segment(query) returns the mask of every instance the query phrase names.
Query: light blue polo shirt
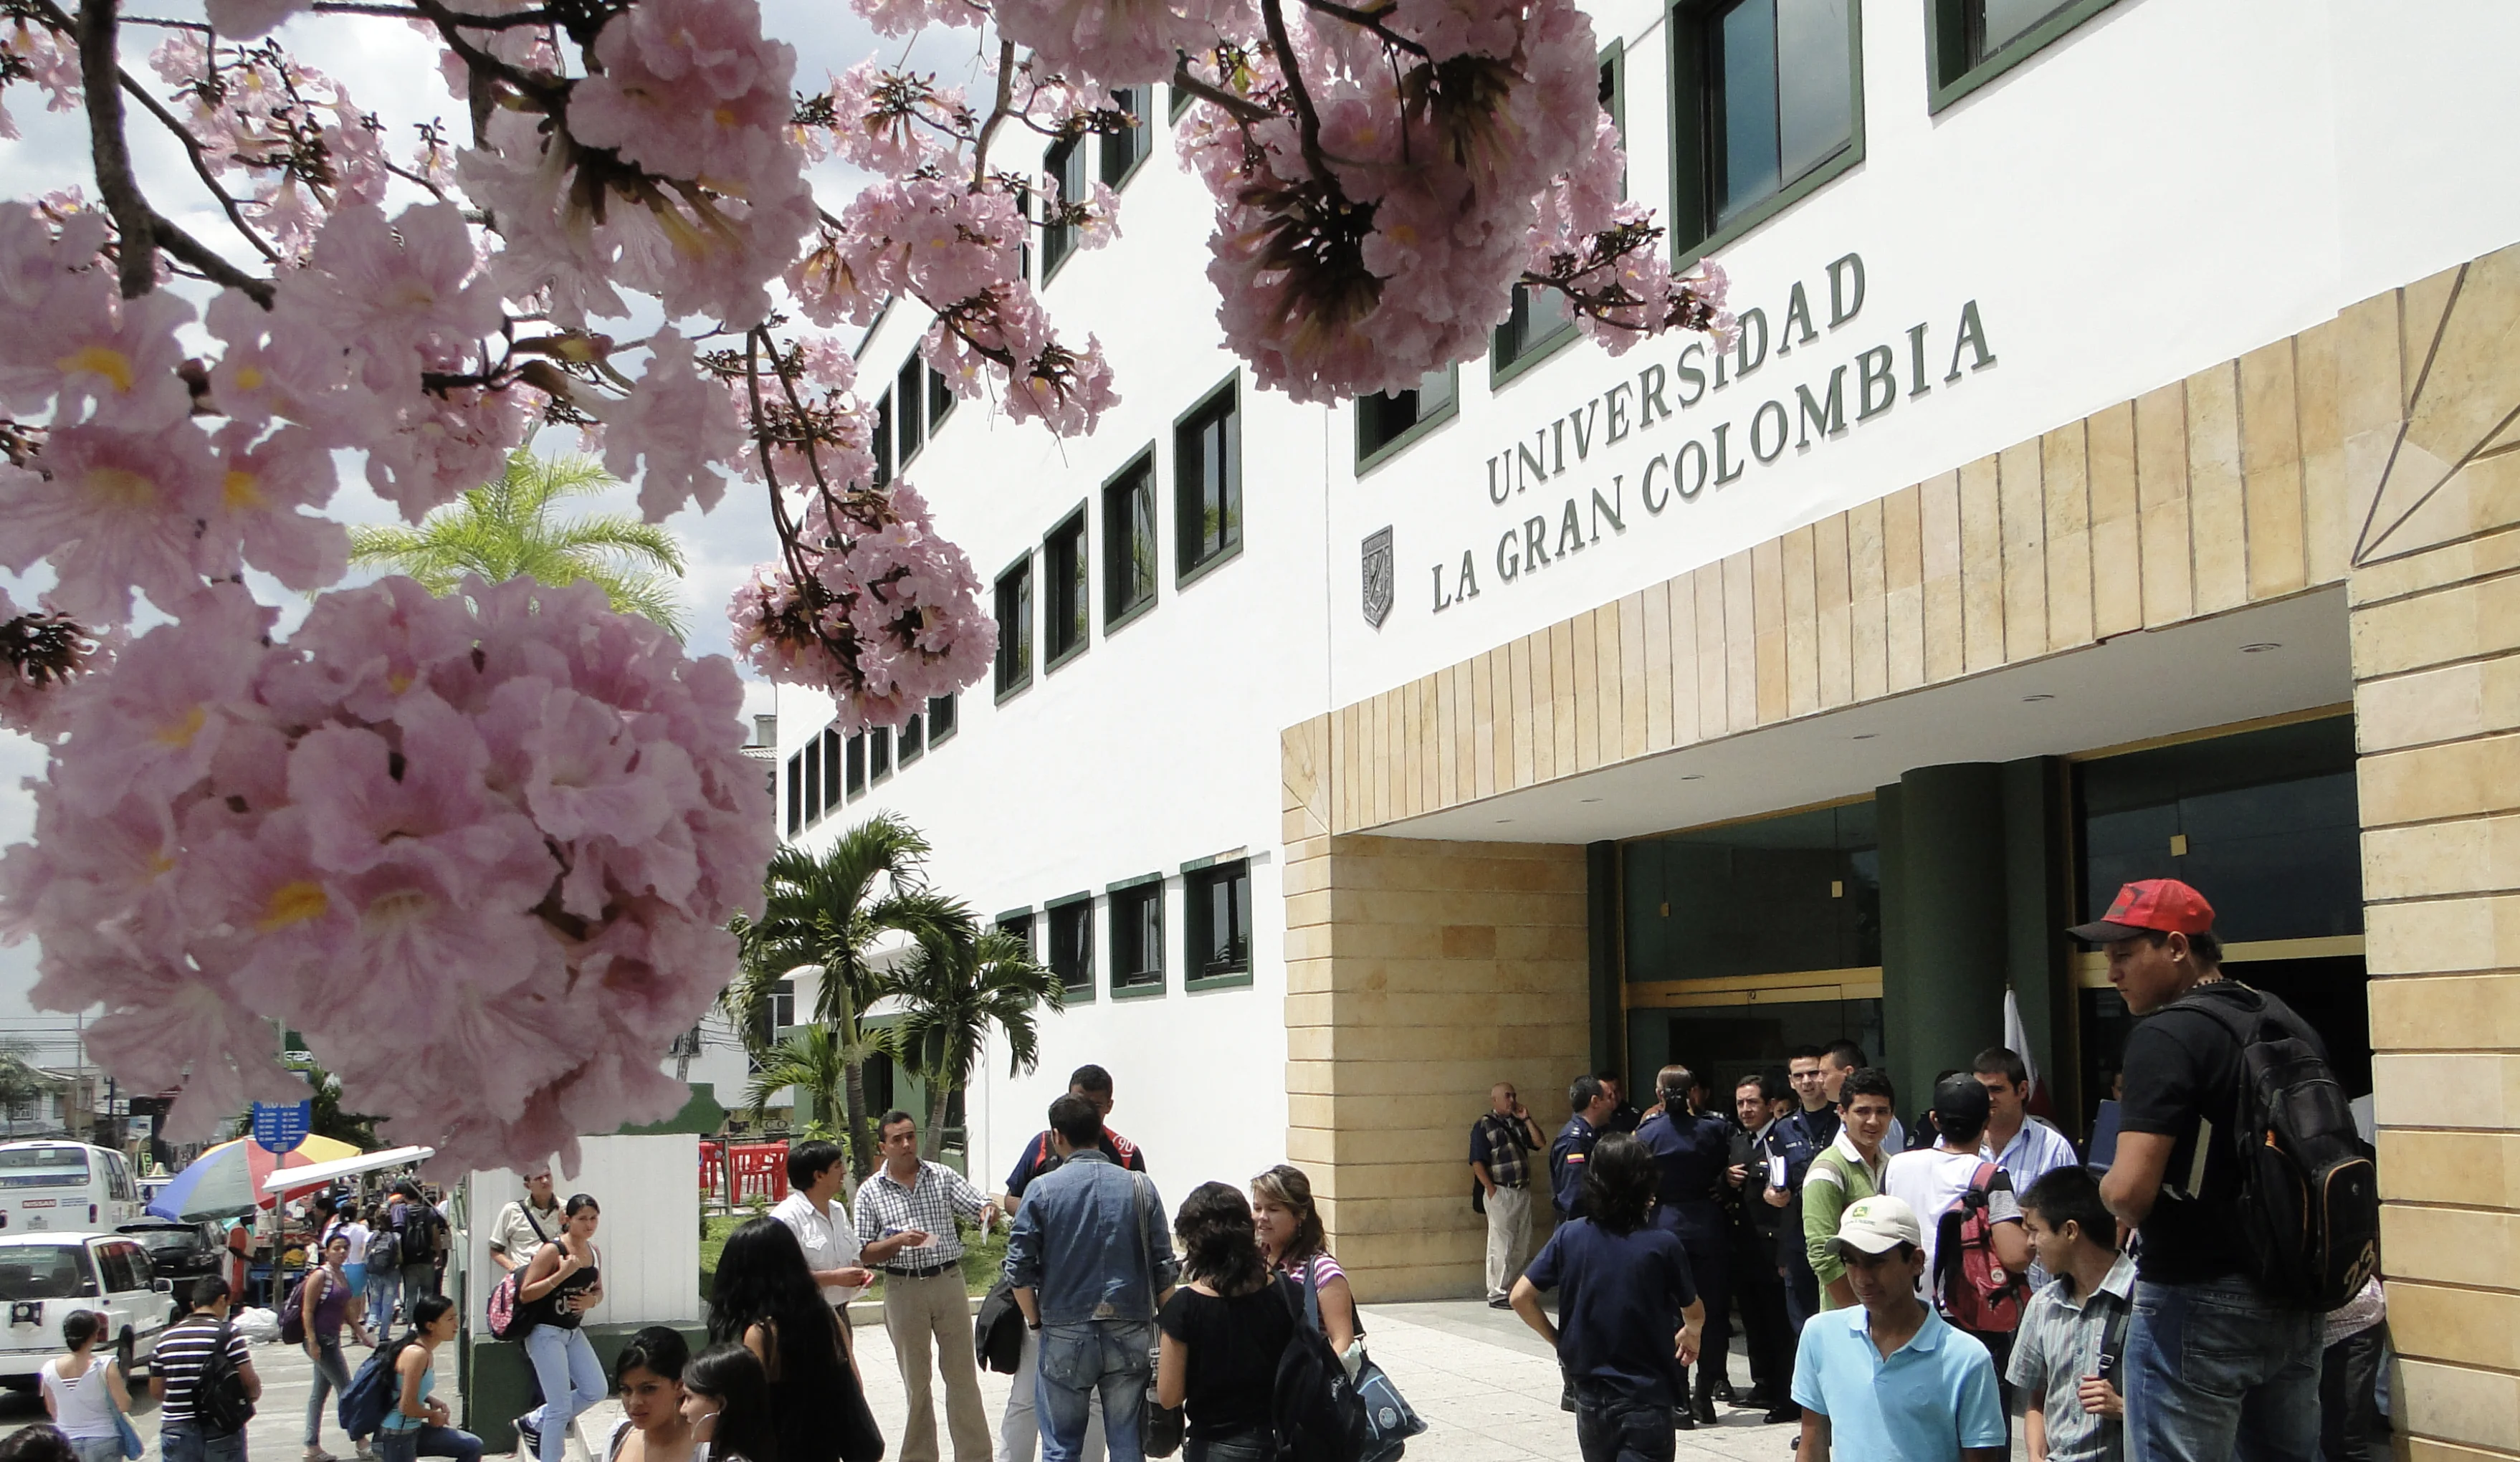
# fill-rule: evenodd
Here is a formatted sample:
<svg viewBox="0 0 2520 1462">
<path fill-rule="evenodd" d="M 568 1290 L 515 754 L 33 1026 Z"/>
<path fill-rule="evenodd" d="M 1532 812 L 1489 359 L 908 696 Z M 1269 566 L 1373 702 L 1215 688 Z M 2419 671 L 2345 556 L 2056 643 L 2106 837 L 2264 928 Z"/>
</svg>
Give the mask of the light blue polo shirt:
<svg viewBox="0 0 2520 1462">
<path fill-rule="evenodd" d="M 1927 1305 L 1923 1325 L 1909 1342 L 1883 1360 L 1868 1335 L 1868 1311 L 1861 1307 L 1824 1311 L 1806 1321 L 1796 1358 L 1792 1396 L 1796 1404 L 1829 1417 L 1831 1455 L 1862 1462 L 1958 1462 L 1964 1447 L 2006 1447 L 2007 1438 L 1992 1358 L 1982 1342 L 1950 1326 Z"/>
</svg>

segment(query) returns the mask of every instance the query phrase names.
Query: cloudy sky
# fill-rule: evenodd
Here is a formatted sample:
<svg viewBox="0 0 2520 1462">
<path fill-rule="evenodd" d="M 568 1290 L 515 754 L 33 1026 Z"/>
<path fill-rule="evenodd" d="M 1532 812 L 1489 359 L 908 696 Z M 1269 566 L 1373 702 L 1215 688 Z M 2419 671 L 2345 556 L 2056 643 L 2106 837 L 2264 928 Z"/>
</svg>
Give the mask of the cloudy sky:
<svg viewBox="0 0 2520 1462">
<path fill-rule="evenodd" d="M 418 121 L 461 119 L 463 112 L 439 80 L 434 43 L 402 21 L 356 17 L 302 17 L 284 27 L 279 37 L 299 60 L 343 83 L 356 104 L 384 121 L 394 154 L 408 154 Z M 980 52 L 972 30 L 936 31 L 906 39 L 881 40 L 838 0 L 763 0 L 766 30 L 796 48 L 796 86 L 809 90 L 871 54 L 937 75 L 945 83 L 969 85 L 977 75 Z M 667 521 L 688 547 L 690 565 L 682 595 L 695 626 L 693 650 L 725 653 L 723 606 L 746 568 L 775 552 L 758 489 L 736 484 L 711 513 L 687 509 Z M 22 83 L 0 97 L 22 136 L 0 144 L 0 191 L 21 199 L 74 185 L 94 197 L 86 137 L 74 114 L 47 113 L 40 90 Z M 206 243 L 240 260 L 251 257 L 193 180 L 176 142 L 144 115 L 134 115 L 129 128 L 133 152 L 154 203 Z M 25 738 L 0 731 L 0 847 L 31 835 L 32 804 L 21 781 L 42 771 L 41 751 Z M 35 952 L 31 944 L 0 949 L 0 1037 L 57 1030 L 70 1018 L 33 1013 L 23 995 L 34 979 Z M 396 521 L 397 512 L 367 489 L 355 455 L 346 454 L 334 514 L 352 523 Z M 200 18 L 199 0 L 124 0 L 126 17 Z M 154 82 L 144 61 L 156 42 L 147 29 L 129 25 L 124 32 L 125 68 Z M 825 206 L 836 213 L 850 193 L 853 178 L 834 164 L 815 176 Z M 31 603 L 51 578 L 40 566 L 22 578 L 0 571 L 0 584 L 22 604 Z M 260 586 L 265 602 L 282 605 L 286 625 L 303 615 L 303 601 L 267 581 Z M 548 454 L 574 450 L 574 432 L 546 430 L 535 446 Z M 753 683 L 748 713 L 774 709 L 769 686 Z M 635 495 L 625 487 L 596 505 L 636 511 Z M 636 335 L 653 321 L 632 321 L 615 332 Z M 68 1052 L 38 1048 L 38 1060 L 68 1059 Z"/>
</svg>

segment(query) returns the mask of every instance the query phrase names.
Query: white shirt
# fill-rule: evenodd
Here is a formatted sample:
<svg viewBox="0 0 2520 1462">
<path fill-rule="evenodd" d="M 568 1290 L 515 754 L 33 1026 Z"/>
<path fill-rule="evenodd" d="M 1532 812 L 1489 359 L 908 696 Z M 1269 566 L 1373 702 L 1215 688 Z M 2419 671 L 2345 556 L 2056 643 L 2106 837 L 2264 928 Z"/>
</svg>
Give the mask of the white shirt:
<svg viewBox="0 0 2520 1462">
<path fill-rule="evenodd" d="M 88 1368 L 73 1380 L 65 1380 L 60 1373 L 61 1357 L 46 1360 L 40 1371 L 41 1390 L 52 1399 L 58 1414 L 56 1424 L 65 1436 L 74 1440 L 96 1440 L 118 1437 L 111 1395 L 104 1373 L 107 1358 L 93 1355 Z"/>
<path fill-rule="evenodd" d="M 1930 1299 L 1941 1216 L 1963 1195 L 1981 1165 L 1989 1160 L 1974 1152 L 1954 1152 L 1937 1147 L 1897 1154 L 1889 1159 L 1881 1178 L 1880 1191 L 1906 1201 L 1919 1218 L 1925 1265 L 1918 1279 L 1918 1297 Z M 2020 1219 L 2021 1213 L 2015 1194 L 1999 1187 L 1989 1193 L 1988 1216 L 1993 1220 Z"/>
<path fill-rule="evenodd" d="M 848 1209 L 836 1194 L 831 1199 L 828 1212 L 819 1211 L 802 1192 L 793 1190 L 771 1210 L 770 1216 L 789 1228 L 796 1236 L 810 1269 L 821 1270 L 859 1265 L 860 1246 Z M 825 1300 L 834 1307 L 844 1306 L 862 1292 L 862 1287 L 824 1286 Z"/>
</svg>

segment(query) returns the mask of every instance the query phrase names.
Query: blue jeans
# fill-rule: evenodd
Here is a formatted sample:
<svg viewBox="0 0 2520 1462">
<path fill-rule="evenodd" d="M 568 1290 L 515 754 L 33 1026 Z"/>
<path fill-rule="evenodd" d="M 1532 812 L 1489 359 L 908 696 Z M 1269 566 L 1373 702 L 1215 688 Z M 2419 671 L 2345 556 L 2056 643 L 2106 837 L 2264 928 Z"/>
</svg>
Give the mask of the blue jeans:
<svg viewBox="0 0 2520 1462">
<path fill-rule="evenodd" d="M 163 1462 L 246 1462 L 246 1438 L 243 1432 L 214 1437 L 205 1437 L 197 1421 L 188 1419 L 166 1419 L 161 1423 L 160 1447 Z"/>
<path fill-rule="evenodd" d="M 459 1462 L 478 1462 L 485 1448 L 482 1440 L 472 1434 L 456 1429 L 430 1425 L 407 1429 L 382 1429 L 377 1434 L 375 1448 L 382 1462 L 413 1462 L 420 1456 L 455 1458 Z"/>
<path fill-rule="evenodd" d="M 337 1393 L 346 1391 L 349 1381 L 345 1360 L 338 1336 L 310 1336 L 315 1348 L 314 1370 L 306 1415 L 304 1441 L 309 1448 L 317 1447 L 328 1397 Z"/>
<path fill-rule="evenodd" d="M 1144 1462 L 1139 1427 L 1143 1398 L 1151 1381 L 1150 1353 L 1158 1332 L 1150 1321 L 1090 1321 L 1081 1323 L 1045 1326 L 1041 1333 L 1035 1402 L 1041 1421 L 1043 1462 L 1076 1462 L 1082 1453 L 1091 1396 L 1100 1393 L 1109 1462 Z"/>
<path fill-rule="evenodd" d="M 1673 1414 L 1677 1398 L 1658 1389 L 1631 1392 L 1587 1379 L 1575 1384 L 1578 1448 L 1584 1462 L 1672 1462 L 1676 1455 Z"/>
<path fill-rule="evenodd" d="M 1214 1439 L 1187 1438 L 1181 1452 L 1185 1462 L 1274 1462 L 1276 1447 L 1273 1428 L 1260 1427 Z"/>
<path fill-rule="evenodd" d="M 606 1397 L 608 1390 L 602 1367 L 583 1330 L 539 1324 L 525 1336 L 524 1347 L 546 1400 L 532 1415 L 540 1438 L 539 1462 L 565 1462 L 568 1426 L 575 1416 Z"/>
<path fill-rule="evenodd" d="M 368 1273 L 365 1302 L 369 1322 L 379 1337 L 387 1334 L 390 1330 L 400 1290 L 400 1273 L 398 1267 L 379 1267 Z"/>
<path fill-rule="evenodd" d="M 2194 1284 L 2137 1283 L 2125 1355 L 2126 1440 L 2130 1462 L 2315 1462 L 2318 1447 L 2321 1315 L 2281 1307 L 2266 1298 L 2245 1278 L 2230 1276 Z"/>
</svg>

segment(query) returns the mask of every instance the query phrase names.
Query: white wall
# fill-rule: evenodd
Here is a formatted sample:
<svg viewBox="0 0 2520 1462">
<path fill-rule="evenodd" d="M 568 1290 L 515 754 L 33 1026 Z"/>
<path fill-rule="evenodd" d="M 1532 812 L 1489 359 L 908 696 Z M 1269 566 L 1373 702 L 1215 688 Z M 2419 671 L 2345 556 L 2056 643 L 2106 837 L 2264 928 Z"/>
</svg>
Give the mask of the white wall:
<svg viewBox="0 0 2520 1462">
<path fill-rule="evenodd" d="M 688 1134 L 580 1137 L 580 1160 L 575 1172 L 555 1172 L 555 1190 L 562 1199 L 581 1192 L 595 1197 L 603 1213 L 595 1238 L 606 1301 L 587 1319 L 598 1324 L 675 1324 L 700 1321 L 703 1309 L 695 1277 L 698 1271 L 697 1137 Z M 486 1335 L 486 1299 L 502 1273 L 488 1256 L 488 1231 L 503 1206 L 523 1196 L 523 1183 L 513 1170 L 472 1173 L 467 1181 L 467 1272 L 473 1277 L 465 1300 L 472 1332 Z"/>
<path fill-rule="evenodd" d="M 2404 8 L 2363 0 L 2124 0 L 1938 115 L 1929 111 L 1919 0 L 1867 0 L 1864 7 L 1865 159 L 1722 250 L 1737 309 L 1767 312 L 1772 355 L 1686 408 L 1678 370 L 1694 337 L 1650 343 L 1618 358 L 1580 342 L 1493 390 L 1483 361 L 1462 367 L 1460 416 L 1358 479 L 1351 408 L 1299 407 L 1243 388 L 1243 555 L 1184 591 L 1174 584 L 1172 421 L 1230 374 L 1204 271 L 1211 200 L 1175 162 L 1163 90 L 1147 110 L 1153 152 L 1123 191 L 1120 241 L 1070 259 L 1043 292 L 1062 332 L 1101 338 L 1125 398 L 1092 437 L 1065 442 L 965 406 L 905 470 L 986 582 L 1083 501 L 1095 538 L 1095 635 L 1088 653 L 998 706 L 986 683 L 962 696 L 960 733 L 805 834 L 807 846 L 878 809 L 898 810 L 934 840 L 933 879 L 983 916 L 1158 870 L 1167 874 L 1168 992 L 1162 999 L 1111 1001 L 1105 905 L 1099 1001 L 1045 1020 L 1039 1070 L 1012 1079 L 997 1054 L 968 1103 L 980 1177 L 1000 1179 L 1074 1064 L 1102 1063 L 1118 1080 L 1117 1130 L 1145 1143 L 1168 1198 L 1210 1176 L 1238 1182 L 1282 1154 L 1285 1118 L 1280 730 L 1849 506 L 1875 498 L 2314 324 L 2346 304 L 2520 238 L 2520 196 L 2488 169 L 2520 123 L 2505 60 L 2520 44 L 2520 6 L 2485 0 Z M 1254 854 L 1254 985 L 1192 996 L 1182 991 L 1182 863 L 1243 847 Z M 1156 445 L 1163 567 L 1157 607 L 1106 640 L 1102 631 L 1100 486 L 1150 443 Z M 1669 202 L 1669 35 L 1658 0 L 1599 0 L 1596 31 L 1625 44 L 1631 188 L 1657 208 Z M 1652 512 L 1640 496 L 1656 458 L 1659 492 L 1686 441 L 1710 450 L 1722 422 L 1736 460 L 1764 401 L 1795 415 L 1797 385 L 1824 391 L 1843 366 L 1846 426 Z M 1590 450 L 1493 504 L 1486 462 L 1577 411 L 1592 424 Z M 1571 500 L 1585 547 L 1507 585 L 1496 571 L 1499 537 L 1538 514 L 1553 551 Z M 1378 631 L 1361 617 L 1360 542 L 1388 524 L 1397 544 L 1397 602 Z M 903 307 L 878 326 L 862 355 L 868 386 L 890 379 L 926 322 Z M 1888 410 L 1859 421 L 1859 354 L 1889 346 L 1898 393 Z M 1861 311 L 1830 327 L 1827 265 L 1860 253 L 1867 284 Z M 790 690 L 781 697 L 782 762 L 821 731 L 825 706 Z M 1973 301 L 1992 362 L 1947 381 L 1963 308 Z M 1469 552 L 1481 593 L 1436 613 L 1432 569 L 1454 576 Z M 1820 338 L 1781 348 L 1795 283 L 1811 297 Z M 1657 368 L 1675 415 L 1644 426 L 1633 392 Z M 1613 444 L 1598 400 L 1624 383 L 1629 433 Z M 1912 395 L 1909 330 L 1925 327 L 1925 391 Z M 1591 521 L 1596 489 L 1622 509 L 1623 529 Z"/>
</svg>

